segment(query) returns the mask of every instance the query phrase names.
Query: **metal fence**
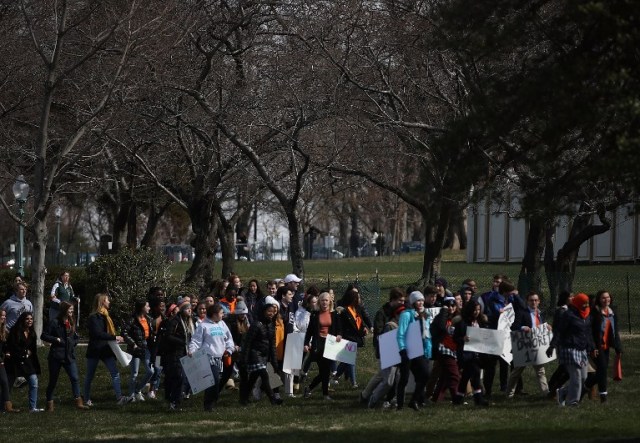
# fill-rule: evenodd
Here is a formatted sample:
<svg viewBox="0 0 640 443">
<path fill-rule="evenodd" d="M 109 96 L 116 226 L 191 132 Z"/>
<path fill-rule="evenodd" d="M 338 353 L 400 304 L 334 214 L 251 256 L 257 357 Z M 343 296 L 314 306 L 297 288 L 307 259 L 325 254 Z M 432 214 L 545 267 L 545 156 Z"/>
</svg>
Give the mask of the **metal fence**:
<svg viewBox="0 0 640 443">
<path fill-rule="evenodd" d="M 573 284 L 573 293 L 583 292 L 593 297 L 597 291 L 604 289 L 611 293 L 613 301 L 612 305 L 618 320 L 621 333 L 640 333 L 640 275 L 629 272 L 622 272 L 600 271 L 595 267 L 578 268 Z M 345 276 L 341 278 L 332 278 L 307 280 L 306 285 L 315 285 L 320 289 L 329 287 L 333 289 L 337 300 L 341 298 L 349 284 L 357 284 L 365 307 L 370 316 L 373 316 L 383 303 L 387 301 L 389 290 L 394 287 L 405 289 L 417 281 L 418 277 L 405 276 L 401 279 L 396 278 L 392 279 L 375 275 L 367 275 Z M 490 289 L 492 275 L 477 277 L 452 273 L 442 276 L 447 279 L 448 289 L 454 292 L 460 288 L 464 280 L 468 278 L 474 278 L 478 285 L 478 291 L 482 293 Z M 546 276 L 541 276 L 541 290 L 542 310 L 547 313 L 547 318 L 551 319 L 555 308 L 550 303 L 549 290 Z M 512 280 L 516 285 L 519 279 L 515 275 Z"/>
</svg>

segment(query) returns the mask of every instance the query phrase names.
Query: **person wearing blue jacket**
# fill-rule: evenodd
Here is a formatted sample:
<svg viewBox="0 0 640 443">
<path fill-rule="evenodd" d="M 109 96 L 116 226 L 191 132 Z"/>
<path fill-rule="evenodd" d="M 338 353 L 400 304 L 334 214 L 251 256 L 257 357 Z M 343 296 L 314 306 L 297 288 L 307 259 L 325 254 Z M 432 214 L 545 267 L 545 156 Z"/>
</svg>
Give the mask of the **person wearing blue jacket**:
<svg viewBox="0 0 640 443">
<path fill-rule="evenodd" d="M 401 313 L 398 322 L 397 340 L 401 357 L 400 370 L 400 377 L 397 387 L 397 410 L 402 410 L 404 405 L 405 390 L 409 376 L 409 370 L 414 375 L 416 386 L 409 405 L 412 409 L 418 411 L 424 402 L 424 394 L 426 383 L 429 377 L 429 368 L 428 359 L 432 356 L 431 341 L 429 330 L 429 321 L 426 315 L 424 304 L 424 295 L 419 291 L 412 291 L 409 296 L 409 300 L 410 308 Z M 412 359 L 409 359 L 407 351 L 407 335 L 410 325 L 415 322 L 419 322 L 423 348 L 423 354 Z"/>
</svg>

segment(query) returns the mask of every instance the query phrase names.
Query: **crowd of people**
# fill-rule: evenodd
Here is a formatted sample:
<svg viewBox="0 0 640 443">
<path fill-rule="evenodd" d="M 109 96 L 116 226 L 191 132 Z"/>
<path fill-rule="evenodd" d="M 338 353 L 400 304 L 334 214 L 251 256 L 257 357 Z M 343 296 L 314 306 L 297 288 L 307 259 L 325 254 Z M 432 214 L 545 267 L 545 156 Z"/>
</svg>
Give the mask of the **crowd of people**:
<svg viewBox="0 0 640 443">
<path fill-rule="evenodd" d="M 540 295 L 533 291 L 522 297 L 505 275 L 494 275 L 491 290 L 481 293 L 473 279 L 466 279 L 458 291 L 452 292 L 444 277 L 425 287 L 392 288 L 387 302 L 374 314 L 373 322 L 363 304 L 358 284 L 351 284 L 338 300 L 332 289 L 301 288 L 301 279 L 294 274 L 267 282 L 264 293 L 258 280 L 251 280 L 245 288 L 236 274 L 215 284 L 210 293 L 185 295 L 169 300 L 161 287 L 150 287 L 146 298 L 135 301 L 130 319 L 113 319 L 109 312 L 111 301 L 107 293 L 96 294 L 87 321 L 86 371 L 82 392 L 77 361 L 79 337 L 74 294 L 68 271 L 63 272 L 50 292 L 49 321 L 39 338 L 49 345 L 47 360 L 48 376 L 45 408 L 38 406 L 38 376 L 42 370 L 38 357 L 33 306 L 27 297 L 27 284 L 17 275 L 8 298 L 0 307 L 0 391 L 4 413 L 18 412 L 11 401 L 12 391 L 27 384 L 29 412 L 54 411 L 54 394 L 62 368 L 68 376 L 76 409 L 85 410 L 97 407 L 90 394 L 100 361 L 109 373 L 117 405 L 164 398 L 170 410 L 178 410 L 192 392 L 180 361 L 204 350 L 215 382 L 203 392 L 203 410 L 213 411 L 223 390 L 236 390 L 241 406 L 265 396 L 273 406 L 295 396 L 312 397 L 318 387 L 324 401 L 332 401 L 330 393 L 342 379 L 359 392 L 359 399 L 366 407 L 403 410 L 408 386 L 413 387 L 407 406 L 416 411 L 431 403 L 448 401 L 461 406 L 469 397 L 478 408 L 491 405 L 495 375 L 499 374 L 499 388 L 508 399 L 521 394 L 524 367 L 514 367 L 498 355 L 484 354 L 465 348 L 471 328 L 498 329 L 504 310 L 514 310 L 510 330 L 527 332 L 546 323 L 540 310 Z M 532 365 L 541 394 L 554 399 L 562 406 L 576 406 L 596 385 L 601 402 L 607 402 L 610 353 L 622 354 L 618 320 L 612 307 L 612 295 L 604 289 L 591 298 L 583 293 L 561 293 L 552 324 L 545 326 L 554 332 L 546 355 L 558 354 L 558 367 L 548 381 L 543 364 Z M 325 357 L 324 351 L 329 335 L 364 347 L 372 334 L 375 357 L 381 359 L 381 335 L 395 330 L 399 363 L 379 369 L 360 391 L 355 364 L 340 363 Z M 303 361 L 300 370 L 286 370 L 284 363 L 287 338 L 292 332 L 304 335 Z M 128 391 L 123 392 L 115 350 L 123 344 L 130 355 Z M 421 343 L 418 353 L 409 353 L 408 335 L 411 328 L 418 329 Z M 308 376 L 315 362 L 317 374 L 312 378 Z"/>
</svg>

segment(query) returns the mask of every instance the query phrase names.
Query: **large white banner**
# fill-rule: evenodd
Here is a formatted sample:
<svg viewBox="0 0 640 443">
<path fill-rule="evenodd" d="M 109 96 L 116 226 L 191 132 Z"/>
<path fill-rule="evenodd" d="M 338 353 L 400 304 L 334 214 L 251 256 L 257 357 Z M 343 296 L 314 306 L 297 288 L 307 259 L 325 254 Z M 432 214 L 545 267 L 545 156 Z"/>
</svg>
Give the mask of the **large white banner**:
<svg viewBox="0 0 640 443">
<path fill-rule="evenodd" d="M 546 323 L 531 329 L 529 332 L 519 331 L 515 331 L 511 332 L 511 349 L 513 357 L 513 363 L 515 367 L 541 365 L 553 360 L 556 358 L 555 353 L 551 357 L 547 357 L 546 352 L 553 336 L 551 331 Z"/>
<path fill-rule="evenodd" d="M 497 328 L 499 330 L 510 330 L 511 326 L 513 323 L 515 318 L 515 314 L 514 309 L 512 303 L 503 308 L 503 312 L 500 315 Z"/>
<path fill-rule="evenodd" d="M 443 307 L 435 307 L 431 308 L 425 308 L 427 320 L 431 321 L 438 315 L 442 308 Z"/>
<path fill-rule="evenodd" d="M 465 343 L 464 348 L 465 351 L 475 352 L 501 356 L 504 352 L 505 346 L 505 342 L 510 339 L 510 335 L 508 331 L 473 327 L 467 327 L 467 336 L 469 337 L 469 341 Z"/>
<path fill-rule="evenodd" d="M 331 335 L 327 335 L 323 357 L 332 360 L 354 365 L 355 364 L 357 352 L 357 343 L 344 339 L 339 342 L 336 341 L 336 336 Z"/>
<path fill-rule="evenodd" d="M 189 357 L 188 355 L 181 358 L 180 361 L 184 372 L 189 382 L 193 394 L 196 394 L 214 385 L 215 381 L 211 368 L 210 358 L 205 349 L 204 348 L 200 348 Z"/>
<path fill-rule="evenodd" d="M 304 333 L 294 332 L 287 335 L 286 345 L 283 363 L 283 372 L 290 374 L 295 370 L 298 370 L 302 368 L 303 355 L 304 349 L 304 341 L 305 335 Z"/>
</svg>

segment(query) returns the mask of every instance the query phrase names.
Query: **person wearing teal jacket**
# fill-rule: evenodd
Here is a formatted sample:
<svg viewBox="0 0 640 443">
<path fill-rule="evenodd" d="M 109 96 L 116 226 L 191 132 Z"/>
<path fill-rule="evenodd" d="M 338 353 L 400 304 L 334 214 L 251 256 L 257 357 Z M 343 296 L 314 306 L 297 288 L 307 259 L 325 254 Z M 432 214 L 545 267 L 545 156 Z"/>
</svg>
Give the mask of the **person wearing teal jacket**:
<svg viewBox="0 0 640 443">
<path fill-rule="evenodd" d="M 401 362 L 399 367 L 400 373 L 400 377 L 397 387 L 397 409 L 402 411 L 404 404 L 405 390 L 409 376 L 409 370 L 414 375 L 416 386 L 410 402 L 409 407 L 417 411 L 421 408 L 425 401 L 425 389 L 426 383 L 429 377 L 429 364 L 428 359 L 431 358 L 432 351 L 431 346 L 431 340 L 429 332 L 429 323 L 424 306 L 424 295 L 418 291 L 410 292 L 409 299 L 410 308 L 402 312 L 398 321 L 398 325 L 397 340 L 401 358 Z M 407 336 L 410 326 L 413 322 L 418 322 L 423 346 L 423 354 L 410 360 L 407 351 Z"/>
</svg>

